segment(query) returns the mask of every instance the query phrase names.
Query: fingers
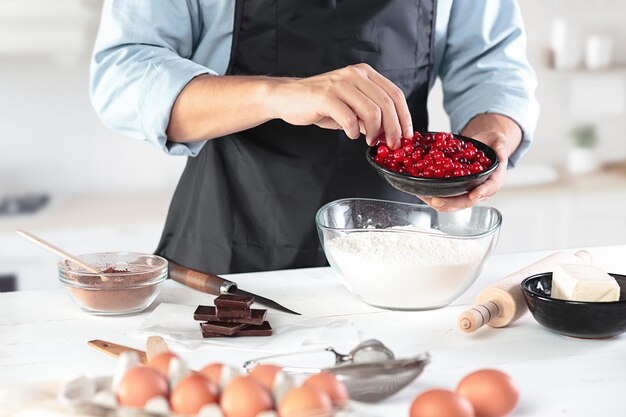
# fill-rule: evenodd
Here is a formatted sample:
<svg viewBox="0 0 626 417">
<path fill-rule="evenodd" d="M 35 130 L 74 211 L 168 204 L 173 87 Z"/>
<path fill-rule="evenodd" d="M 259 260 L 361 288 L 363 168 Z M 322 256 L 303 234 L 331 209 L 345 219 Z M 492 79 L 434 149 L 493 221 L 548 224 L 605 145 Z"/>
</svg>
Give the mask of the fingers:
<svg viewBox="0 0 626 417">
<path fill-rule="evenodd" d="M 382 87 L 368 79 L 362 79 L 357 81 L 357 88 L 373 101 L 378 107 L 380 111 L 382 123 L 381 128 L 385 133 L 385 141 L 390 148 L 395 149 L 400 146 L 400 138 L 403 137 L 403 133 L 394 101 Z M 380 130 L 372 140 L 367 142 L 371 146 L 375 145 L 375 141 L 379 135 Z M 410 134 L 411 138 L 413 133 Z"/>
<path fill-rule="evenodd" d="M 406 138 L 412 137 L 414 132 L 411 117 L 404 94 L 401 89 L 379 73 L 367 65 L 366 70 L 368 78 L 378 85 L 387 95 L 393 101 L 395 109 L 396 116 L 401 128 L 402 136 Z"/>
<path fill-rule="evenodd" d="M 375 102 L 372 98 L 365 94 L 353 85 L 349 85 L 339 91 L 339 97 L 355 112 L 358 119 L 364 125 L 367 144 L 373 147 L 380 133 L 382 122 L 382 111 L 379 103 Z"/>
<path fill-rule="evenodd" d="M 333 119 L 341 128 L 350 139 L 357 139 L 360 135 L 360 127 L 358 118 L 354 111 L 345 103 L 341 100 L 337 98 L 328 102 L 327 116 Z"/>
</svg>

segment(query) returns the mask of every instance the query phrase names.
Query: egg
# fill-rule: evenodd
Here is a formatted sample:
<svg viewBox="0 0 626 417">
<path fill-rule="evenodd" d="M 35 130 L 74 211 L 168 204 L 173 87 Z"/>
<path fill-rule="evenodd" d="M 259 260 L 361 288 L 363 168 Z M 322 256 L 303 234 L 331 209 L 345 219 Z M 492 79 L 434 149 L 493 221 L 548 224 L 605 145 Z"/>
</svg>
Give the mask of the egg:
<svg viewBox="0 0 626 417">
<path fill-rule="evenodd" d="M 288 392 L 279 404 L 278 411 L 280 417 L 306 417 L 310 416 L 321 417 L 332 417 L 332 402 L 329 396 L 323 391 L 311 386 L 302 386 L 294 389 Z"/>
<path fill-rule="evenodd" d="M 334 406 L 338 408 L 344 408 L 348 402 L 348 392 L 344 384 L 333 374 L 325 372 L 320 372 L 310 377 L 304 382 L 303 386 L 311 386 L 325 392 L 330 398 Z"/>
<path fill-rule="evenodd" d="M 118 358 L 113 379 L 112 378 L 111 390 L 115 392 L 120 382 L 128 370 L 135 367 L 139 365 L 140 361 L 139 356 L 136 352 L 130 351 L 121 352 Z"/>
<path fill-rule="evenodd" d="M 204 376 L 198 373 L 193 373 L 180 381 L 173 390 L 170 399 L 172 409 L 175 413 L 182 414 L 197 414 L 202 407 L 208 404 L 215 404 L 218 400 L 218 389 L 216 384 Z"/>
<path fill-rule="evenodd" d="M 167 397 L 168 391 L 168 386 L 166 378 L 155 370 L 151 368 L 143 366 L 139 366 L 128 370 L 118 385 L 116 391 L 116 397 L 118 402 L 122 405 L 136 407 L 143 407 L 147 401 L 154 397 L 161 396 Z"/>
<path fill-rule="evenodd" d="M 170 361 L 175 358 L 179 357 L 175 354 L 170 352 L 165 352 L 156 356 L 147 362 L 147 366 L 156 370 L 160 373 L 167 378 L 169 373 Z"/>
<path fill-rule="evenodd" d="M 464 397 L 468 399 L 473 406 L 475 410 L 476 417 L 503 417 L 510 414 L 518 403 L 519 397 L 519 391 L 513 380 L 506 374 L 498 370 L 492 369 L 483 369 L 472 373 L 464 377 L 457 386 L 457 392 Z"/>
<path fill-rule="evenodd" d="M 260 364 L 255 367 L 248 375 L 255 380 L 268 391 L 271 391 L 273 386 L 276 375 L 280 372 L 282 372 L 282 368 L 274 365 Z"/>
<path fill-rule="evenodd" d="M 256 417 L 260 412 L 272 410 L 273 406 L 272 398 L 268 390 L 263 387 L 254 379 L 248 376 L 239 376 L 232 379 L 224 389 L 220 401 L 222 409 L 226 417 Z"/>
<path fill-rule="evenodd" d="M 424 392 L 415 398 L 410 408 L 410 417 L 474 417 L 475 415 L 471 404 L 468 400 L 456 393 L 445 389 L 433 389 Z"/>
<path fill-rule="evenodd" d="M 224 365 L 220 363 L 214 363 L 206 366 L 200 370 L 200 373 L 206 377 L 219 386 L 221 381 L 221 373 Z"/>
</svg>

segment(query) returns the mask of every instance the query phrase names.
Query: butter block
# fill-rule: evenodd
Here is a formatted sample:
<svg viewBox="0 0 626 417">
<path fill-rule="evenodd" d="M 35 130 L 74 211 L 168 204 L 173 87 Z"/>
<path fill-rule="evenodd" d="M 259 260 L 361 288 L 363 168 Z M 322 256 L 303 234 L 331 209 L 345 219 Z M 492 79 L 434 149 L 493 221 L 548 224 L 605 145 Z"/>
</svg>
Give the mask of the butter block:
<svg viewBox="0 0 626 417">
<path fill-rule="evenodd" d="M 552 298 L 574 301 L 601 302 L 607 302 L 618 301 L 620 296 L 620 288 L 616 280 L 600 268 L 592 265 L 566 264 L 555 266 L 553 273 L 551 295 Z"/>
</svg>

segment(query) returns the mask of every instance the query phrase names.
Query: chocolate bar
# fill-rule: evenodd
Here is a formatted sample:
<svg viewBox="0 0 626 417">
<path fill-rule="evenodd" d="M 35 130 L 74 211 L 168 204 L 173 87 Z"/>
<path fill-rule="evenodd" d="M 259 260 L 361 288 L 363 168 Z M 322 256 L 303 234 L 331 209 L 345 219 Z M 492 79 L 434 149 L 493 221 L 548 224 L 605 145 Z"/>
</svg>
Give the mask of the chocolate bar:
<svg viewBox="0 0 626 417">
<path fill-rule="evenodd" d="M 232 335 L 226 335 L 214 332 L 208 331 L 202 328 L 202 334 L 203 338 L 211 338 L 234 337 L 249 337 L 270 336 L 274 333 L 268 321 L 264 321 L 262 325 L 255 325 L 249 326 L 244 328 L 238 332 Z"/>
<path fill-rule="evenodd" d="M 243 336 L 271 336 L 273 333 L 272 327 L 268 321 L 264 321 L 261 325 L 251 325 L 244 328 L 238 331 L 235 335 L 236 337 Z"/>
<path fill-rule="evenodd" d="M 219 309 L 220 308 L 226 308 L 246 310 L 250 308 L 254 301 L 254 296 L 243 296 L 228 294 L 224 294 L 217 297 L 214 301 L 215 306 Z"/>
<path fill-rule="evenodd" d="M 194 314 L 194 320 L 199 321 L 214 321 L 236 323 L 242 323 L 256 325 L 261 325 L 265 319 L 267 313 L 267 309 L 251 309 L 250 318 L 228 318 L 218 317 L 218 311 L 222 311 L 213 306 L 207 306 L 199 305 Z"/>
<path fill-rule="evenodd" d="M 199 305 L 194 313 L 194 320 L 199 321 L 217 321 L 217 314 L 215 306 L 209 306 Z"/>
<path fill-rule="evenodd" d="M 217 307 L 217 315 L 218 319 L 242 319 L 251 318 L 252 314 L 251 309 L 226 308 L 222 307 Z"/>
<path fill-rule="evenodd" d="M 215 321 L 208 321 L 200 324 L 200 326 L 203 332 L 218 333 L 227 336 L 231 336 L 249 325 L 242 323 L 227 323 Z"/>
</svg>

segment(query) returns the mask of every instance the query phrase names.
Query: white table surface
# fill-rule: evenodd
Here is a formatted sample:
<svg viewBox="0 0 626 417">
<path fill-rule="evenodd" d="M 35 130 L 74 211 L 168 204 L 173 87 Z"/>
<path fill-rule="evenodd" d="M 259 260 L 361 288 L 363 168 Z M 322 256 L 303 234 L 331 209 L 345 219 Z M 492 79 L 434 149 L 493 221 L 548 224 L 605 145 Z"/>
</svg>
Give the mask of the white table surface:
<svg viewBox="0 0 626 417">
<path fill-rule="evenodd" d="M 398 358 L 428 351 L 432 356 L 432 362 L 418 380 L 395 396 L 374 406 L 355 405 L 380 416 L 407 416 L 411 400 L 425 389 L 436 387 L 454 388 L 462 377 L 473 370 L 496 367 L 510 374 L 520 387 L 521 401 L 513 416 L 623 416 L 624 392 L 626 385 L 626 335 L 607 340 L 582 340 L 560 336 L 541 327 L 528 313 L 517 322 L 505 329 L 483 328 L 473 334 L 464 334 L 457 328 L 456 319 L 484 286 L 545 256 L 550 252 L 493 255 L 476 283 L 462 296 L 450 306 L 439 310 L 419 312 L 396 312 L 377 309 L 363 304 L 350 295 L 329 268 L 320 268 L 231 275 L 241 288 L 267 296 L 311 317 L 346 317 L 357 328 L 362 339 L 378 338 L 394 350 Z M 145 313 L 128 317 L 94 317 L 79 311 L 71 302 L 63 290 L 23 292 L 0 294 L 0 386 L 0 404 L 17 387 L 36 386 L 37 382 L 68 379 L 82 374 L 93 375 L 112 374 L 114 360 L 87 347 L 86 342 L 92 339 L 102 339 L 143 349 L 143 342 L 131 334 L 158 302 L 194 305 L 210 302 L 211 297 L 168 281 L 155 304 Z M 192 367 L 216 361 L 239 365 L 251 357 L 249 353 L 211 348 L 183 353 Z M 626 245 L 591 249 L 597 264 L 609 272 L 626 273 Z M 54 279 L 55 271 L 50 271 L 50 279 Z"/>
</svg>

